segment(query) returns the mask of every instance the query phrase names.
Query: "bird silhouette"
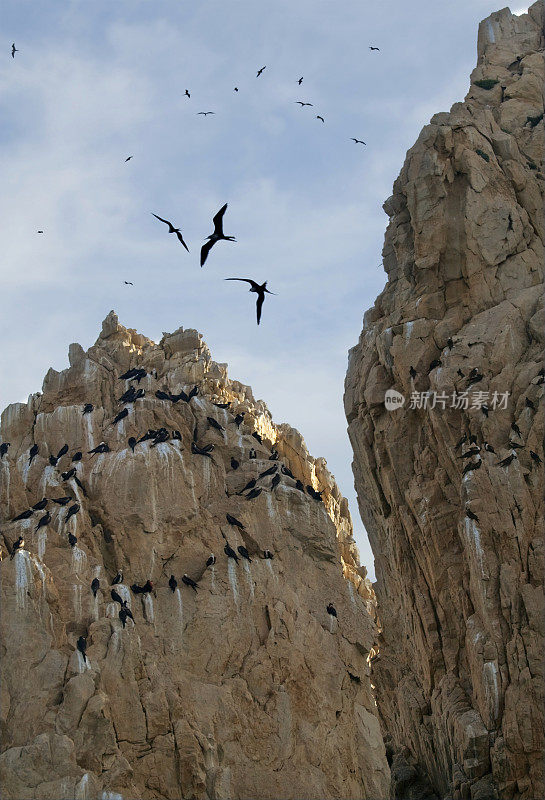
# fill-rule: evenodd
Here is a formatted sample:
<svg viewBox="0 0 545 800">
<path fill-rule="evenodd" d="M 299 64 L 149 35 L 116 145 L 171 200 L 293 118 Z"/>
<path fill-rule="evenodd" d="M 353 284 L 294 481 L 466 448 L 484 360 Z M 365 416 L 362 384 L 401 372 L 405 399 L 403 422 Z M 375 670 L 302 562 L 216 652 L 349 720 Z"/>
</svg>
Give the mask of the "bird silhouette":
<svg viewBox="0 0 545 800">
<path fill-rule="evenodd" d="M 238 88 L 239 87 L 234 87 L 234 90 L 233 91 L 237 92 L 239 91 Z"/>
<path fill-rule="evenodd" d="M 521 431 L 520 430 L 517 424 L 513 422 L 511 426 L 511 428 L 518 437 L 522 439 Z"/>
<path fill-rule="evenodd" d="M 198 454 L 203 456 L 208 457 L 212 460 L 211 450 L 213 449 L 214 445 L 207 445 L 201 448 L 195 442 L 191 442 L 191 452 L 194 454 Z"/>
<path fill-rule="evenodd" d="M 258 70 L 256 76 L 257 77 L 259 77 L 263 72 L 266 68 L 266 66 L 264 66 Z"/>
<path fill-rule="evenodd" d="M 355 143 L 359 143 L 365 145 L 367 144 L 362 140 L 356 139 L 358 138 L 351 137 L 351 140 L 355 142 Z"/>
<path fill-rule="evenodd" d="M 167 220 L 160 217 L 152 212 L 152 215 L 165 224 L 169 226 L 169 233 L 175 233 L 180 243 L 183 245 L 187 252 L 189 252 L 189 249 L 186 244 L 184 240 L 181 232 L 179 228 L 175 228 L 171 222 Z"/>
<path fill-rule="evenodd" d="M 410 376 L 413 380 L 417 377 L 417 373 L 413 366 L 410 366 L 409 374 Z"/>
<path fill-rule="evenodd" d="M 263 558 L 266 559 L 273 559 L 273 553 L 269 550 L 267 549 L 263 551 Z"/>
<path fill-rule="evenodd" d="M 15 46 L 14 42 L 12 45 L 11 54 L 13 59 L 15 55 L 15 52 L 19 52 L 19 51 Z"/>
<path fill-rule="evenodd" d="M 251 434 L 253 438 L 254 438 L 260 443 L 258 444 L 262 444 L 262 438 L 259 433 L 256 432 L 258 431 L 255 431 Z"/>
<path fill-rule="evenodd" d="M 208 241 L 201 247 L 200 266 L 202 267 L 206 261 L 209 253 L 214 244 L 221 240 L 232 241 L 236 241 L 235 237 L 231 236 L 226 236 L 223 231 L 223 217 L 228 206 L 227 202 L 216 214 L 213 218 L 214 232 L 206 238 Z"/>
<path fill-rule="evenodd" d="M 316 115 L 316 119 L 318 119 L 322 121 L 324 124 L 325 120 L 322 116 L 318 115 Z"/>
<path fill-rule="evenodd" d="M 126 285 L 129 285 L 134 286 L 134 283 L 129 281 L 124 281 L 125 286 Z"/>
<path fill-rule="evenodd" d="M 538 454 L 533 451 L 530 450 L 530 456 L 534 462 L 538 464 L 538 465 L 542 464 L 542 460 Z"/>
<path fill-rule="evenodd" d="M 299 85 L 301 85 L 303 81 L 303 77 L 300 77 L 297 82 L 298 82 Z"/>
<path fill-rule="evenodd" d="M 209 416 L 208 415 L 207 420 L 209 426 L 223 433 L 225 430 L 223 426 L 213 418 Z"/>
<path fill-rule="evenodd" d="M 295 101 L 295 104 L 300 104 L 302 108 L 303 107 L 308 106 L 313 106 L 313 104 L 311 103 L 300 101 Z"/>
<path fill-rule="evenodd" d="M 369 46 L 369 49 L 372 51 L 379 51 L 380 49 L 380 48 L 372 46 Z"/>
<path fill-rule="evenodd" d="M 271 489 L 273 489 L 279 484 L 281 480 L 281 476 L 278 474 L 276 474 L 273 478 L 271 482 Z"/>
<path fill-rule="evenodd" d="M 214 113 L 216 112 L 210 111 L 206 112 L 197 112 L 197 115 L 204 115 L 204 116 L 216 114 Z"/>
<path fill-rule="evenodd" d="M 462 472 L 463 476 L 464 475 L 471 471 L 476 470 L 480 468 L 482 464 L 482 461 L 478 460 L 480 461 L 474 462 L 470 462 L 466 464 Z"/>
<path fill-rule="evenodd" d="M 237 494 L 241 495 L 246 491 L 255 487 L 257 482 L 257 479 L 251 479 Z"/>
<path fill-rule="evenodd" d="M 239 278 L 228 278 L 224 280 L 228 280 L 241 281 L 249 283 L 251 287 L 249 291 L 257 294 L 258 296 L 256 303 L 257 319 L 257 323 L 259 326 L 261 317 L 263 303 L 265 298 L 265 293 L 275 294 L 266 288 L 267 284 L 267 280 L 261 285 L 251 279 Z"/>
<path fill-rule="evenodd" d="M 240 427 L 240 424 L 243 422 L 244 418 L 245 412 L 241 412 L 235 416 L 234 421 L 237 427 Z"/>
<path fill-rule="evenodd" d="M 184 96 L 187 96 L 189 98 L 191 97 L 190 93 L 187 88 L 184 93 Z"/>
<path fill-rule="evenodd" d="M 259 479 L 273 474 L 277 471 L 278 467 L 278 465 L 276 464 L 259 474 Z"/>
<path fill-rule="evenodd" d="M 134 157 L 132 155 L 130 156 L 125 159 L 125 163 L 129 161 Z"/>
</svg>

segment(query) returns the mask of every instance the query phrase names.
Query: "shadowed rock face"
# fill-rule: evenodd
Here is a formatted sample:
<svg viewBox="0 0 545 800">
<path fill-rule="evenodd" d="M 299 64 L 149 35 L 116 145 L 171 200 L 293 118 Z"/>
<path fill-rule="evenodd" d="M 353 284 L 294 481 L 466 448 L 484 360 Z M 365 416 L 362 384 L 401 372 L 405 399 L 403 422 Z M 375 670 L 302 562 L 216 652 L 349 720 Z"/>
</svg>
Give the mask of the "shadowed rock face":
<svg viewBox="0 0 545 800">
<path fill-rule="evenodd" d="M 97 342 L 86 354 L 78 344 L 70 346 L 70 369 L 46 374 L 42 393 L 7 408 L 2 415 L 1 438 L 12 446 L 0 463 L 2 627 L 2 797 L 7 799 L 173 798 L 378 798 L 388 794 L 389 772 L 369 680 L 367 655 L 374 641 L 373 592 L 358 563 L 347 506 L 323 460 L 311 458 L 299 433 L 287 425 L 275 426 L 263 402 L 254 400 L 250 388 L 228 379 L 225 365 L 212 363 L 208 349 L 194 330 L 165 335 L 159 345 L 119 325 L 112 311 Z M 302 483 L 324 491 L 324 504 L 299 491 L 287 475 L 273 488 L 271 474 L 258 481 L 263 490 L 254 501 L 236 494 L 252 479 L 276 463 L 285 464 Z M 116 400 L 130 385 L 118 376 L 137 365 L 148 372 L 139 385 L 146 397 L 126 405 L 129 415 L 114 425 L 111 421 L 125 405 Z M 49 505 L 51 522 L 35 531 L 45 509 L 18 523 L 7 521 L 41 499 L 71 496 L 68 506 Z M 181 440 L 136 444 L 133 454 L 127 439 L 161 427 L 181 432 Z M 109 584 L 120 569 L 124 580 L 113 587 L 135 615 L 124 629 Z M 155 391 L 188 392 L 196 383 L 200 393 L 188 402 L 156 399 Z M 224 554 L 225 537 L 233 547 L 246 546 L 252 560 L 236 563 Z M 85 454 L 75 468 L 83 487 L 61 478 L 79 449 Z M 194 434 L 200 448 L 213 443 L 212 459 L 191 452 Z M 152 593 L 134 595 L 129 587 L 152 580 Z M 69 448 L 55 468 L 47 460 L 67 443 Z M 25 548 L 6 558 L 20 534 L 25 535 Z M 79 636 L 87 636 L 86 660 L 75 648 Z M 200 585 L 196 592 L 181 582 L 185 572 Z M 88 455 L 103 440 L 112 452 Z M 67 509 L 77 501 L 81 509 L 66 523 Z M 243 523 L 243 531 L 227 523 L 227 512 Z M 28 466 L 30 447 L 36 442 L 40 451 Z M 213 417 L 226 431 L 210 428 L 206 417 Z M 325 611 L 329 601 L 337 608 L 336 620 Z M 216 407 L 213 402 L 232 402 L 229 412 Z M 235 414 L 247 412 L 239 429 L 234 423 Z M 95 577 L 101 582 L 95 598 L 90 586 Z M 167 583 L 172 573 L 179 583 L 174 592 Z M 91 414 L 81 414 L 85 402 L 95 405 Z M 261 558 L 264 548 L 274 552 L 272 561 Z M 279 462 L 270 461 L 271 447 L 278 449 Z M 204 566 L 211 552 L 217 557 L 213 567 Z M 71 548 L 68 531 L 78 538 Z M 233 472 L 231 458 L 241 462 Z"/>
<path fill-rule="evenodd" d="M 409 152 L 385 209 L 390 219 L 383 252 L 388 284 L 366 316 L 358 345 L 350 352 L 345 398 L 360 508 L 376 558 L 378 615 L 382 623 L 379 655 L 372 663 L 372 678 L 392 764 L 392 797 L 415 797 L 532 799 L 542 796 L 543 652 L 542 584 L 543 580 L 543 468 L 529 456 L 531 450 L 543 459 L 543 383 L 541 377 L 544 333 L 543 290 L 543 5 L 537 2 L 526 16 L 513 17 L 507 8 L 490 16 L 479 28 L 478 61 L 466 100 L 433 117 Z M 407 398 L 403 409 L 387 411 L 383 394 L 392 387 Z M 481 451 L 470 459 L 459 458 L 472 445 L 455 446 L 465 433 L 474 435 Z M 411 393 L 432 392 L 427 408 L 409 409 Z M 453 394 L 469 389 L 469 408 L 451 408 Z M 506 408 L 494 408 L 494 392 L 509 394 Z M 512 453 L 512 441 L 522 446 L 509 466 L 497 464 Z M 447 408 L 432 400 L 433 392 L 447 394 Z M 481 462 L 480 468 L 462 474 L 467 461 Z M 489 416 L 473 400 L 480 390 Z M 472 369 L 479 380 L 469 386 Z M 497 454 L 483 450 L 487 441 Z"/>
</svg>

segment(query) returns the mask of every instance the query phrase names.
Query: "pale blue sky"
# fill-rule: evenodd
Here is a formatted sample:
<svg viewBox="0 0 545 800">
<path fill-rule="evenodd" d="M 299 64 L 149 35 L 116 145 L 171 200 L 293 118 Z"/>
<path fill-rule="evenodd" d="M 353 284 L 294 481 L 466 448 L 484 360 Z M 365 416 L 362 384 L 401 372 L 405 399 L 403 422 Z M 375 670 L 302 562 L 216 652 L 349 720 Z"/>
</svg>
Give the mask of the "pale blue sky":
<svg viewBox="0 0 545 800">
<path fill-rule="evenodd" d="M 176 0 L 69 0 L 46 3 L 36 0 L 4 0 L 0 64 L 0 169 L 4 191 L 0 200 L 1 297 L 0 408 L 38 390 L 47 368 L 65 368 L 69 343 L 93 344 L 104 316 L 114 307 L 122 323 L 157 340 L 163 331 L 193 327 L 202 332 L 215 360 L 229 363 L 230 376 L 251 385 L 256 396 L 265 399 L 277 422 L 287 421 L 301 431 L 313 456 L 324 456 L 350 502 L 362 561 L 373 575 L 372 555 L 357 511 L 342 398 L 348 348 L 357 343 L 363 314 L 384 286 L 381 251 L 387 219 L 381 208 L 422 125 L 465 95 L 476 59 L 477 23 L 499 7 L 494 0 L 458 0 L 454 2 L 335 0 L 247 0 L 183 2 Z M 218 243 L 202 271 L 197 263 L 200 244 L 211 231 L 211 216 L 227 201 L 225 229 L 238 243 Z M 255 298 L 240 284 L 222 282 L 231 275 L 266 280 L 278 297 L 267 297 L 260 329 L 255 328 Z M 191 251 L 189 256 L 149 212 L 179 223 Z M 349 141 L 351 136 L 367 141 L 366 148 Z M 12 40 L 19 50 L 14 60 L 9 56 Z M 200 110 L 215 110 L 215 116 L 196 116 Z M 296 100 L 312 102 L 314 107 L 301 109 Z M 254 74 L 265 64 L 267 68 L 258 80 Z"/>
</svg>

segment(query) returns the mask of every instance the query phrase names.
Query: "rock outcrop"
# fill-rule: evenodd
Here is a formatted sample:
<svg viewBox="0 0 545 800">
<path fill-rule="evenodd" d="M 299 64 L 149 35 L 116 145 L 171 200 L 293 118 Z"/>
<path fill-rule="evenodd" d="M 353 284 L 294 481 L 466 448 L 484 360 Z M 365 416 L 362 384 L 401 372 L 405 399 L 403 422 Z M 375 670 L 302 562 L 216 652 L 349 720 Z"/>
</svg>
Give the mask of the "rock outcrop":
<svg viewBox="0 0 545 800">
<path fill-rule="evenodd" d="M 389 771 L 369 679 L 368 655 L 374 642 L 373 591 L 358 563 L 348 508 L 323 460 L 310 457 L 299 433 L 287 425 L 275 425 L 264 403 L 254 400 L 250 388 L 228 379 L 225 365 L 215 363 L 198 333 L 180 329 L 157 344 L 119 325 L 113 311 L 104 322 L 101 335 L 87 353 L 77 344 L 70 345 L 68 370 L 47 372 L 42 393 L 7 408 L 2 415 L 1 441 L 11 445 L 0 461 L 1 499 L 2 656 L 0 781 L 4 800 L 195 798 L 367 798 L 374 800 L 388 793 Z M 124 404 L 116 399 L 132 385 L 146 396 Z M 49 501 L 26 520 L 10 521 L 43 498 Z M 128 439 L 164 428 L 168 432 L 129 447 Z M 119 376 L 135 366 L 147 373 L 139 380 L 119 380 Z M 253 478 L 262 490 L 253 500 L 241 491 Z M 188 393 L 197 384 L 198 395 L 174 400 L 167 395 Z M 238 563 L 223 552 L 227 541 L 238 555 Z M 182 582 L 184 572 L 199 584 L 196 590 Z M 104 440 L 110 452 L 88 453 Z M 122 601 L 135 617 L 121 620 Z M 322 501 L 308 494 L 307 485 L 323 493 Z M 78 637 L 86 637 L 86 653 L 77 650 Z M 126 406 L 128 415 L 114 423 L 117 413 Z M 337 609 L 336 618 L 325 610 L 329 602 Z M 239 520 L 240 527 L 229 523 L 227 513 Z M 131 584 L 152 590 L 133 593 Z M 123 579 L 111 585 L 119 570 Z M 64 506 L 51 501 L 69 498 Z M 237 548 L 246 548 L 250 562 Z"/>
<path fill-rule="evenodd" d="M 379 653 L 372 661 L 372 677 L 392 768 L 392 798 L 496 798 L 533 800 L 544 795 L 542 768 L 543 748 L 543 347 L 544 339 L 543 280 L 543 4 L 539 2 L 518 18 L 505 8 L 480 23 L 477 63 L 466 100 L 433 117 L 411 149 L 384 209 L 390 218 L 382 254 L 388 284 L 366 316 L 359 343 L 350 353 L 345 398 L 360 509 L 376 557 L 378 615 L 382 624 Z M 385 392 L 392 388 L 404 396 L 405 404 L 385 408 Z"/>
</svg>

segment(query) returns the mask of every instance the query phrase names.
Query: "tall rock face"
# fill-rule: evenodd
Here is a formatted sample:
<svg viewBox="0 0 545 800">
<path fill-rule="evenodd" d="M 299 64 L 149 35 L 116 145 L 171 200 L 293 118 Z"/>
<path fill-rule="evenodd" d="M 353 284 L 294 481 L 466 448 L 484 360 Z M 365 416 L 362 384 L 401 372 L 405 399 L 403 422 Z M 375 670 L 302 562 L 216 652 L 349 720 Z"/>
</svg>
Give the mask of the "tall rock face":
<svg viewBox="0 0 545 800">
<path fill-rule="evenodd" d="M 112 311 L 90 351 L 71 345 L 69 369 L 46 374 L 42 393 L 7 408 L 2 415 L 1 442 L 12 444 L 0 462 L 1 494 L 2 661 L 0 778 L 4 800 L 200 798 L 232 800 L 236 798 L 383 798 L 388 792 L 389 770 L 369 680 L 368 656 L 374 642 L 373 591 L 358 563 L 347 506 L 323 460 L 310 457 L 300 434 L 287 425 L 274 425 L 264 403 L 254 400 L 250 388 L 228 379 L 225 365 L 215 363 L 198 333 L 182 329 L 156 343 L 120 326 Z M 125 404 L 116 399 L 132 385 L 146 395 Z M 26 519 L 10 521 L 43 498 L 48 502 Z M 120 380 L 120 375 L 139 366 L 147 373 L 139 380 Z M 168 430 L 130 447 L 127 440 L 164 428 Z M 321 501 L 306 491 L 306 485 L 323 492 Z M 110 451 L 89 454 L 104 440 Z M 199 585 L 195 589 L 181 581 L 185 573 Z M 239 560 L 230 559 L 224 550 L 227 541 Z M 78 637 L 86 637 L 86 653 L 77 649 Z M 255 479 L 260 493 L 244 488 Z M 128 415 L 113 422 L 124 406 Z M 327 613 L 331 602 L 338 616 Z"/>
<path fill-rule="evenodd" d="M 392 768 L 392 798 L 495 798 L 534 800 L 542 796 L 543 714 L 543 345 L 544 341 L 543 278 L 543 3 L 517 18 L 506 8 L 480 23 L 477 64 L 466 100 L 433 117 L 409 152 L 385 209 L 390 219 L 382 255 L 389 281 L 372 309 L 366 313 L 359 343 L 350 353 L 344 397 L 360 508 L 376 558 L 378 614 L 382 624 L 379 655 L 372 659 L 372 677 Z M 406 398 L 403 407 L 385 408 L 385 391 L 395 389 Z"/>
</svg>

